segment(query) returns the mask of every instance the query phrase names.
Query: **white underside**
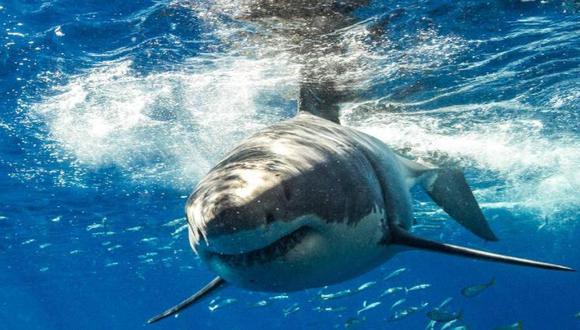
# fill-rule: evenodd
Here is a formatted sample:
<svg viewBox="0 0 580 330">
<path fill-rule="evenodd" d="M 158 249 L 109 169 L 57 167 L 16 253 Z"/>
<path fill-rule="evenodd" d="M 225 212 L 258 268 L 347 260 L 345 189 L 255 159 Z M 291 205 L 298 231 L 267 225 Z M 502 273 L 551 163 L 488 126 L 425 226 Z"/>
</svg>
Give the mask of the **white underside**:
<svg viewBox="0 0 580 330">
<path fill-rule="evenodd" d="M 288 291 L 320 286 L 345 280 L 363 273 L 390 257 L 387 248 L 378 244 L 383 236 L 382 223 L 381 219 L 385 217 L 384 210 L 379 210 L 375 206 L 375 211 L 371 212 L 355 225 L 349 225 L 344 222 L 338 223 L 327 223 L 314 215 L 303 216 L 289 223 L 281 223 L 272 227 L 279 229 L 285 226 L 288 234 L 302 226 L 308 226 L 313 229 L 302 241 L 285 255 L 266 263 L 249 266 L 242 266 L 234 268 L 217 258 L 209 258 L 209 266 L 227 281 L 239 286 L 250 288 L 254 290 L 275 291 Z M 255 238 L 260 235 L 259 231 L 254 233 Z M 250 239 L 251 234 L 247 233 L 245 238 Z M 242 236 L 236 235 L 236 240 Z"/>
</svg>

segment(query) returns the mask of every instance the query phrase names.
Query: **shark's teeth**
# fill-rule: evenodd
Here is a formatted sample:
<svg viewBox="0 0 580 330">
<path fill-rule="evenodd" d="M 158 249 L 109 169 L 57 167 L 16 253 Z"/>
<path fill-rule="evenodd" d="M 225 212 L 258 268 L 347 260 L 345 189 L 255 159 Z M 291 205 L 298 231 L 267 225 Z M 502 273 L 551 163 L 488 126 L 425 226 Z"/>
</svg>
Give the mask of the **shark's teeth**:
<svg viewBox="0 0 580 330">
<path fill-rule="evenodd" d="M 285 255 L 302 241 L 311 229 L 308 227 L 304 226 L 263 248 L 245 253 L 237 254 L 225 254 L 208 252 L 220 258 L 224 262 L 234 266 L 251 266 L 257 264 L 267 263 Z"/>
</svg>

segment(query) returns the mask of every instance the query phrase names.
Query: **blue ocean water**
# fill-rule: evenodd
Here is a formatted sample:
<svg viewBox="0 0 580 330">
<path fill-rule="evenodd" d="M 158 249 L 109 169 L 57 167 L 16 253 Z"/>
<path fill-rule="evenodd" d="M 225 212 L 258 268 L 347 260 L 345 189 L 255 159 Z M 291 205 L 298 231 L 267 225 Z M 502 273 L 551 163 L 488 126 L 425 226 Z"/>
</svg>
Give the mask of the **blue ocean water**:
<svg viewBox="0 0 580 330">
<path fill-rule="evenodd" d="M 0 197 L 0 329 L 171 329 L 206 328 L 215 329 L 296 328 L 425 329 L 430 321 L 425 314 L 450 296 L 449 309 L 464 314 L 455 324 L 437 324 L 435 328 L 493 329 L 520 321 L 525 329 L 580 329 L 580 279 L 576 273 L 561 273 L 458 258 L 419 251 L 402 253 L 372 272 L 342 284 L 283 295 L 251 292 L 230 287 L 172 319 L 147 327 L 145 320 L 193 293 L 213 277 L 188 246 L 183 213 L 184 200 L 204 173 L 241 139 L 264 126 L 293 116 L 299 69 L 286 52 L 252 37 L 252 29 L 230 17 L 240 5 L 234 1 L 20 1 L 0 0 Z M 355 13 L 362 23 L 345 30 L 342 40 L 348 50 L 338 61 L 357 68 L 341 81 L 357 85 L 361 96 L 342 105 L 342 122 L 378 137 L 397 150 L 412 157 L 463 166 L 472 188 L 501 242 L 485 243 L 450 220 L 420 190 L 414 191 L 418 235 L 506 254 L 560 263 L 579 269 L 580 145 L 580 7 L 576 1 L 422 1 L 375 1 Z M 379 16 L 396 11 L 379 38 L 369 38 L 368 28 Z M 487 282 L 494 277 L 497 283 L 476 297 L 466 298 L 459 293 L 463 287 Z M 320 295 L 359 287 L 367 282 L 369 288 L 341 299 L 323 300 Z M 390 320 L 397 311 L 428 304 L 402 320 Z M 387 288 L 410 287 L 427 283 L 417 290 L 402 290 L 380 297 Z M 357 313 L 365 305 L 381 302 L 376 308 Z M 389 273 L 404 268 L 398 276 L 384 280 Z"/>
</svg>

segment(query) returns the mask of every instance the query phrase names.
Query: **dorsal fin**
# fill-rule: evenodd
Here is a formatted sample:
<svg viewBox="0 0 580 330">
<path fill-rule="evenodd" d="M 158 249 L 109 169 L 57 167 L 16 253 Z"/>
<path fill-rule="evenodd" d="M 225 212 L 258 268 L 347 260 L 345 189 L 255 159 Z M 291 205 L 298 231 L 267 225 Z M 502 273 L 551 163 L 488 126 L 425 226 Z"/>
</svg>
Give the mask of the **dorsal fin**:
<svg viewBox="0 0 580 330">
<path fill-rule="evenodd" d="M 409 233 L 396 225 L 391 228 L 392 236 L 392 244 L 397 244 L 426 250 L 439 252 L 454 255 L 499 262 L 554 270 L 567 271 L 574 271 L 573 269 L 565 266 L 521 258 L 492 253 L 454 245 L 441 243 L 417 237 Z"/>
<path fill-rule="evenodd" d="M 332 82 L 305 82 L 303 81 L 300 86 L 298 104 L 298 112 L 307 112 L 312 114 L 334 122 L 340 125 L 339 116 L 339 107 L 338 103 L 340 98 L 339 93 L 336 92 Z"/>
</svg>

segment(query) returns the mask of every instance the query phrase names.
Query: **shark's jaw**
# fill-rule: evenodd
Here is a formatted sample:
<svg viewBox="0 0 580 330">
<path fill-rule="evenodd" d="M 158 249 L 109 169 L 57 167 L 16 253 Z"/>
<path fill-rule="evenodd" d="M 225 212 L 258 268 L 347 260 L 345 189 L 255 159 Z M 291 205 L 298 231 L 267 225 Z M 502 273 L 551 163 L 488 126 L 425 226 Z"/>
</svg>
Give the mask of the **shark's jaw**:
<svg viewBox="0 0 580 330">
<path fill-rule="evenodd" d="M 269 242 L 264 241 L 262 246 L 251 250 L 246 247 L 240 247 L 240 253 L 221 252 L 203 247 L 204 243 L 200 243 L 199 255 L 204 262 L 217 274 L 225 280 L 238 286 L 257 291 L 267 291 L 276 292 L 301 290 L 309 286 L 313 276 L 312 267 L 318 257 L 319 250 L 327 244 L 325 236 L 319 229 L 306 225 L 296 227 L 289 226 L 288 231 L 277 239 Z"/>
<path fill-rule="evenodd" d="M 389 257 L 389 249 L 379 243 L 381 237 L 380 226 L 381 215 L 378 211 L 370 214 L 358 224 L 327 222 L 313 215 L 307 215 L 288 222 L 277 221 L 272 227 L 276 229 L 277 234 L 270 239 L 266 239 L 259 227 L 244 234 L 240 233 L 213 238 L 222 242 L 212 243 L 212 237 L 208 236 L 208 242 L 201 241 L 197 248 L 200 257 L 215 273 L 227 282 L 250 290 L 276 292 L 287 292 L 322 286 L 354 277 L 375 266 Z M 229 240 L 233 244 L 226 244 Z M 257 244 L 258 239 L 261 243 Z"/>
<path fill-rule="evenodd" d="M 307 236 L 315 230 L 308 226 L 302 226 L 297 229 L 292 231 L 278 239 L 260 248 L 240 253 L 231 253 L 217 252 L 209 250 L 205 250 L 201 252 L 203 259 L 211 260 L 215 263 L 216 258 L 219 263 L 230 265 L 232 267 L 250 267 L 255 265 L 266 264 L 278 259 L 282 258 L 304 241 Z"/>
</svg>

